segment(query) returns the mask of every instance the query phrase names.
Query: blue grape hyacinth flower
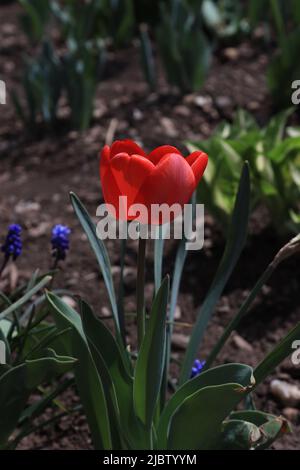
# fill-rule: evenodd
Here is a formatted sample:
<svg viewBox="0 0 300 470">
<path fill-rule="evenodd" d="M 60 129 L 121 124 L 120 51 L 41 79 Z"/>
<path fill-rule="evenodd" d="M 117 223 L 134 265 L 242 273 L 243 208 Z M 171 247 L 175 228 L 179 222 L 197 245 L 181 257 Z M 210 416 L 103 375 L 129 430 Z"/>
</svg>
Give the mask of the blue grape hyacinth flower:
<svg viewBox="0 0 300 470">
<path fill-rule="evenodd" d="M 4 243 L 1 248 L 1 250 L 4 254 L 6 262 L 7 261 L 11 258 L 15 261 L 22 252 L 22 244 L 21 235 L 22 229 L 20 225 L 18 224 L 11 224 L 8 228 L 8 232 Z"/>
<path fill-rule="evenodd" d="M 52 248 L 52 254 L 55 258 L 56 262 L 66 259 L 67 250 L 68 252 L 70 244 L 69 236 L 71 232 L 70 227 L 58 224 L 53 227 L 52 232 L 51 240 Z"/>
<path fill-rule="evenodd" d="M 192 368 L 191 374 L 191 378 L 193 378 L 200 374 L 202 370 L 205 365 L 206 361 L 205 360 L 201 361 L 197 359 L 196 359 Z"/>
</svg>

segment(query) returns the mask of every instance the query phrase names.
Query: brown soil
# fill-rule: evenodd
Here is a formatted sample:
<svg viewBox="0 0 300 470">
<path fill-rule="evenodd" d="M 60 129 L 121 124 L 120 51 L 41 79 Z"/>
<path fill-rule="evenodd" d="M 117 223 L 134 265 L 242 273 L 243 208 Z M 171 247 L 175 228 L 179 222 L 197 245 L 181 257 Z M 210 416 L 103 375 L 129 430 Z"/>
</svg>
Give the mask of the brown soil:
<svg viewBox="0 0 300 470">
<path fill-rule="evenodd" d="M 217 123 L 224 118 L 231 118 L 238 106 L 253 111 L 261 123 L 270 115 L 270 105 L 265 82 L 265 72 L 268 56 L 258 44 L 245 42 L 236 49 L 236 58 L 229 58 L 224 51 L 219 52 L 202 92 L 183 97 L 167 87 L 162 76 L 159 93 L 150 93 L 142 78 L 137 47 L 111 54 L 107 77 L 100 85 L 92 128 L 82 134 L 66 130 L 66 122 L 62 117 L 61 126 L 56 135 L 48 136 L 41 127 L 38 137 L 34 139 L 26 134 L 16 116 L 9 96 L 7 106 L 1 106 L 0 125 L 0 196 L 1 234 L 10 222 L 20 222 L 24 228 L 24 252 L 18 263 L 18 280 L 28 279 L 34 269 L 47 270 L 51 263 L 49 234 L 54 223 L 68 224 L 72 228 L 71 251 L 55 284 L 84 296 L 102 316 L 107 312 L 107 296 L 96 262 L 69 203 L 68 194 L 70 190 L 78 194 L 93 215 L 102 199 L 98 173 L 98 153 L 105 141 L 117 138 L 134 138 L 147 149 L 167 142 L 184 149 L 182 142 L 189 139 L 199 139 L 209 136 Z M 275 274 L 238 328 L 238 334 L 249 343 L 246 349 L 238 347 L 234 339 L 230 340 L 219 358 L 221 362 L 244 362 L 255 365 L 300 318 L 299 297 L 299 260 L 288 260 Z M 198 356 L 204 358 L 257 279 L 282 243 L 268 225 L 268 216 L 262 207 L 251 218 L 250 234 L 247 245 L 219 303 Z M 218 227 L 207 214 L 205 248 L 190 256 L 186 264 L 179 302 L 182 322 L 193 323 L 215 272 L 224 246 L 224 240 Z M 0 78 L 5 80 L 9 92 L 18 85 L 21 75 L 22 56 L 26 49 L 26 40 L 20 32 L 17 21 L 18 7 L 14 4 L 0 7 Z M 70 449 L 91 448 L 91 443 L 85 418 L 79 412 L 24 439 L 18 448 Z M 273 377 L 281 377 L 290 382 L 300 385 L 300 369 L 286 360 L 257 392 L 255 398 L 258 407 L 276 414 L 286 413 L 270 393 L 268 384 Z M 136 262 L 136 245 L 132 242 L 126 260 L 128 267 L 125 308 L 128 313 L 134 310 L 134 278 Z M 273 446 L 277 449 L 299 449 L 300 415 L 299 409 L 294 422 L 294 433 L 286 435 Z M 166 249 L 164 271 L 171 272 L 174 260 L 175 243 L 168 243 Z M 147 276 L 147 303 L 151 302 L 153 283 L 153 272 L 150 252 Z M 70 407 L 79 403 L 76 392 L 72 389 L 64 393 L 60 400 Z M 119 258 L 117 242 L 107 243 L 113 266 L 118 266 Z M 128 336 L 131 343 L 135 342 L 135 331 L 130 321 Z M 188 336 L 190 328 L 176 327 L 176 332 Z M 199 95 L 206 98 L 206 104 L 200 103 Z M 47 417 L 53 416 L 54 410 L 48 409 Z M 176 354 L 183 354 L 179 347 Z"/>
</svg>

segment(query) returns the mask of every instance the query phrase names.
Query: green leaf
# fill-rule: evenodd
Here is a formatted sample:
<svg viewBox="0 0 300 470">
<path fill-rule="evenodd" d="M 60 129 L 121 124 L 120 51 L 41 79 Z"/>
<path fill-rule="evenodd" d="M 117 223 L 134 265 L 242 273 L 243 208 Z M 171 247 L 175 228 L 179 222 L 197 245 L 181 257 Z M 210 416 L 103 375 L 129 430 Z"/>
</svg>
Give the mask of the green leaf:
<svg viewBox="0 0 300 470">
<path fill-rule="evenodd" d="M 155 241 L 154 246 L 154 277 L 155 289 L 155 293 L 157 293 L 161 285 L 162 279 L 162 271 L 163 253 L 165 238 L 166 233 L 169 228 L 169 224 L 165 224 L 157 227 L 157 232 Z"/>
<path fill-rule="evenodd" d="M 122 351 L 120 347 L 109 330 L 102 321 L 95 317 L 91 309 L 88 304 L 81 300 L 80 303 L 83 327 L 94 357 L 99 373 L 104 380 L 104 385 L 109 393 L 112 397 L 111 402 L 115 401 L 114 406 L 119 410 L 120 420 L 120 425 L 119 429 L 124 441 L 128 443 L 132 449 L 143 449 L 146 445 L 145 436 L 142 428 L 134 413 L 133 400 L 133 380 L 131 376 L 131 366 L 128 362 L 128 356 L 126 350 Z M 113 409 L 110 413 L 116 415 Z"/>
<path fill-rule="evenodd" d="M 234 268 L 246 241 L 249 212 L 250 192 L 249 170 L 247 162 L 243 168 L 230 227 L 224 253 L 216 274 L 209 291 L 199 312 L 185 356 L 180 378 L 180 384 L 184 383 L 189 377 L 193 362 L 196 356 L 198 348 L 202 340 L 206 328 L 221 294 Z"/>
<path fill-rule="evenodd" d="M 262 437 L 261 429 L 254 424 L 250 422 L 239 420 L 231 419 L 224 422 L 222 429 L 222 434 L 219 441 L 216 446 L 218 450 L 224 449 L 229 450 L 253 450 L 257 444 L 261 441 Z"/>
<path fill-rule="evenodd" d="M 110 425 L 106 400 L 103 385 L 85 335 L 80 317 L 77 312 L 70 307 L 58 297 L 52 293 L 47 293 L 47 299 L 57 320 L 58 326 L 63 329 L 69 326 L 73 328 L 72 342 L 69 346 L 69 353 L 79 361 L 75 368 L 75 376 L 78 389 L 86 414 L 96 449 L 112 449 Z"/>
<path fill-rule="evenodd" d="M 162 414 L 160 419 L 157 433 L 158 437 L 158 444 L 160 448 L 167 448 L 167 438 L 170 419 L 176 410 L 187 397 L 191 396 L 196 392 L 204 388 L 211 386 L 216 386 L 221 384 L 234 383 L 238 383 L 244 387 L 253 387 L 254 383 L 253 371 L 251 367 L 243 364 L 227 364 L 213 368 L 201 373 L 193 379 L 186 382 L 176 391 L 167 404 Z"/>
<path fill-rule="evenodd" d="M 26 292 L 23 296 L 13 303 L 3 311 L 0 315 L 0 320 L 4 318 L 15 311 L 15 310 L 19 308 L 30 299 L 35 294 L 41 289 L 48 283 L 49 283 L 52 278 L 49 276 L 45 276 L 42 280 L 31 289 Z"/>
<path fill-rule="evenodd" d="M 151 89 L 154 90 L 156 87 L 156 70 L 154 57 L 152 47 L 151 41 L 149 36 L 148 29 L 146 25 L 140 25 L 140 38 L 141 52 L 142 64 L 144 71 L 145 77 Z"/>
<path fill-rule="evenodd" d="M 290 428 L 287 422 L 283 417 L 279 417 L 256 410 L 252 410 L 250 411 L 239 411 L 231 413 L 229 419 L 223 423 L 223 429 L 218 448 L 235 449 L 240 449 L 247 450 L 251 449 L 260 450 L 268 447 L 279 437 L 284 433 L 289 432 Z"/>
<path fill-rule="evenodd" d="M 75 212 L 85 232 L 99 264 L 107 290 L 111 305 L 115 323 L 117 330 L 120 331 L 120 325 L 116 299 L 111 272 L 111 267 L 108 254 L 104 244 L 102 240 L 97 237 L 96 228 L 87 211 L 77 196 L 71 192 L 70 195 L 71 201 Z"/>
<path fill-rule="evenodd" d="M 137 360 L 135 371 L 133 395 L 136 414 L 149 430 L 150 429 L 159 394 L 162 378 L 164 365 L 166 329 L 165 323 L 169 289 L 169 278 L 166 276 L 154 300 L 150 314 L 150 318 Z"/>
<path fill-rule="evenodd" d="M 31 361 L 27 361 L 19 366 L 10 369 L 0 377 L 0 415 L 1 419 L 0 434 L 0 446 L 4 446 L 6 441 L 17 425 L 20 416 L 25 406 L 31 391 L 46 380 L 49 381 L 58 374 L 62 374 L 68 371 L 75 361 L 74 358 L 57 356 L 53 351 L 48 351 L 49 357 L 45 357 Z"/>
<path fill-rule="evenodd" d="M 168 449 L 177 450 L 206 450 L 215 448 L 218 436 L 221 431 L 222 422 L 234 408 L 241 399 L 247 393 L 247 389 L 236 383 L 230 383 L 219 385 L 206 387 L 197 391 L 193 394 L 189 396 L 181 403 L 172 416 L 170 420 L 168 438 Z"/>
</svg>

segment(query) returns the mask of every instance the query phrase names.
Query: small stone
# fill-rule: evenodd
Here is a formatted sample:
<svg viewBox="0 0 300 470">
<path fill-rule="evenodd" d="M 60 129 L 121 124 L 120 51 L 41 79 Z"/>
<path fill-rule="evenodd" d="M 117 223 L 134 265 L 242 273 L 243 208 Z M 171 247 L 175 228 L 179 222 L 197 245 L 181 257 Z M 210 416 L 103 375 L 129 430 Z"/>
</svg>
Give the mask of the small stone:
<svg viewBox="0 0 300 470">
<path fill-rule="evenodd" d="M 116 276 L 116 277 L 120 275 L 121 268 L 119 267 L 121 266 L 117 266 L 117 265 L 115 266 L 111 266 L 111 273 L 113 277 Z"/>
<path fill-rule="evenodd" d="M 232 339 L 232 340 L 234 344 L 237 348 L 248 352 L 252 352 L 253 350 L 253 348 L 249 342 L 247 341 L 242 337 L 236 333 L 235 333 Z"/>
<path fill-rule="evenodd" d="M 130 288 L 135 289 L 136 285 L 137 277 L 137 269 L 132 267 L 125 267 L 124 270 L 123 274 L 124 284 L 127 288 Z"/>
<path fill-rule="evenodd" d="M 161 125 L 166 135 L 170 137 L 176 137 L 178 134 L 177 130 L 173 122 L 170 118 L 166 117 L 162 117 L 161 120 Z"/>
<path fill-rule="evenodd" d="M 216 103 L 218 107 L 223 108 L 227 108 L 232 106 L 232 101 L 230 97 L 223 95 L 225 96 L 220 96 L 216 97 Z"/>
<path fill-rule="evenodd" d="M 228 59 L 226 60 L 234 61 L 238 60 L 239 56 L 240 56 L 239 51 L 237 48 L 229 47 L 224 49 L 223 54 L 224 58 Z"/>
<path fill-rule="evenodd" d="M 51 225 L 50 223 L 45 221 L 46 222 L 41 222 L 38 226 L 34 227 L 32 227 L 29 231 L 30 236 L 33 238 L 37 238 L 49 232 Z"/>
<path fill-rule="evenodd" d="M 273 395 L 277 398 L 285 405 L 288 407 L 292 407 L 300 405 L 300 390 L 297 386 L 281 380 L 276 379 L 271 381 L 270 386 L 270 390 Z"/>
<path fill-rule="evenodd" d="M 16 205 L 15 209 L 15 213 L 17 214 L 21 214 L 28 213 L 34 211 L 39 211 L 41 208 L 40 204 L 38 202 L 30 201 L 26 201 L 22 200 Z"/>
<path fill-rule="evenodd" d="M 290 421 L 293 422 L 297 422 L 299 418 L 300 414 L 299 410 L 295 408 L 289 407 L 287 407 L 282 410 L 283 415 Z"/>
<path fill-rule="evenodd" d="M 141 121 L 143 118 L 143 114 L 141 110 L 137 108 L 136 107 L 133 111 L 133 119 L 137 121 Z"/>
<path fill-rule="evenodd" d="M 212 106 L 212 98 L 209 96 L 197 95 L 199 96 L 194 96 L 193 102 L 197 107 L 204 108 L 209 107 L 207 106 Z"/>
<path fill-rule="evenodd" d="M 105 306 L 101 308 L 101 315 L 105 317 L 109 317 L 111 314 L 111 313 L 108 307 Z"/>
<path fill-rule="evenodd" d="M 258 108 L 259 110 L 260 104 L 256 101 L 250 101 L 247 105 L 248 109 L 251 111 L 256 111 Z"/>
<path fill-rule="evenodd" d="M 183 334 L 179 333 L 174 333 L 172 337 L 172 343 L 174 347 L 181 350 L 185 350 L 187 348 L 189 341 L 189 337 Z"/>
<path fill-rule="evenodd" d="M 191 110 L 186 106 L 182 105 L 178 105 L 174 107 L 174 113 L 180 116 L 185 117 L 189 117 L 191 114 Z"/>
</svg>

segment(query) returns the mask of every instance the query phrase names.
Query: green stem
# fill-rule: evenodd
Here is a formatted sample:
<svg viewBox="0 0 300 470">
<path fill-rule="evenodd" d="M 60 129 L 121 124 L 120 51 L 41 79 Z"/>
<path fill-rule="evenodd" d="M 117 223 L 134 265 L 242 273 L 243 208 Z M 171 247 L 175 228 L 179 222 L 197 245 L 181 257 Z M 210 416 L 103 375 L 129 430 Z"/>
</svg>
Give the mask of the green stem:
<svg viewBox="0 0 300 470">
<path fill-rule="evenodd" d="M 146 239 L 140 238 L 139 239 L 138 257 L 137 276 L 137 297 L 136 295 L 137 303 L 137 324 L 138 344 L 138 348 L 140 348 L 145 332 L 145 316 L 144 295 L 145 273 L 145 266 L 146 244 Z"/>
<path fill-rule="evenodd" d="M 122 238 L 121 242 L 120 259 L 120 274 L 119 287 L 117 307 L 118 307 L 118 315 L 120 327 L 121 336 L 125 347 L 126 349 L 126 339 L 125 324 L 124 317 L 125 319 L 124 306 L 124 270 L 125 264 L 126 244 L 127 240 Z"/>
</svg>

